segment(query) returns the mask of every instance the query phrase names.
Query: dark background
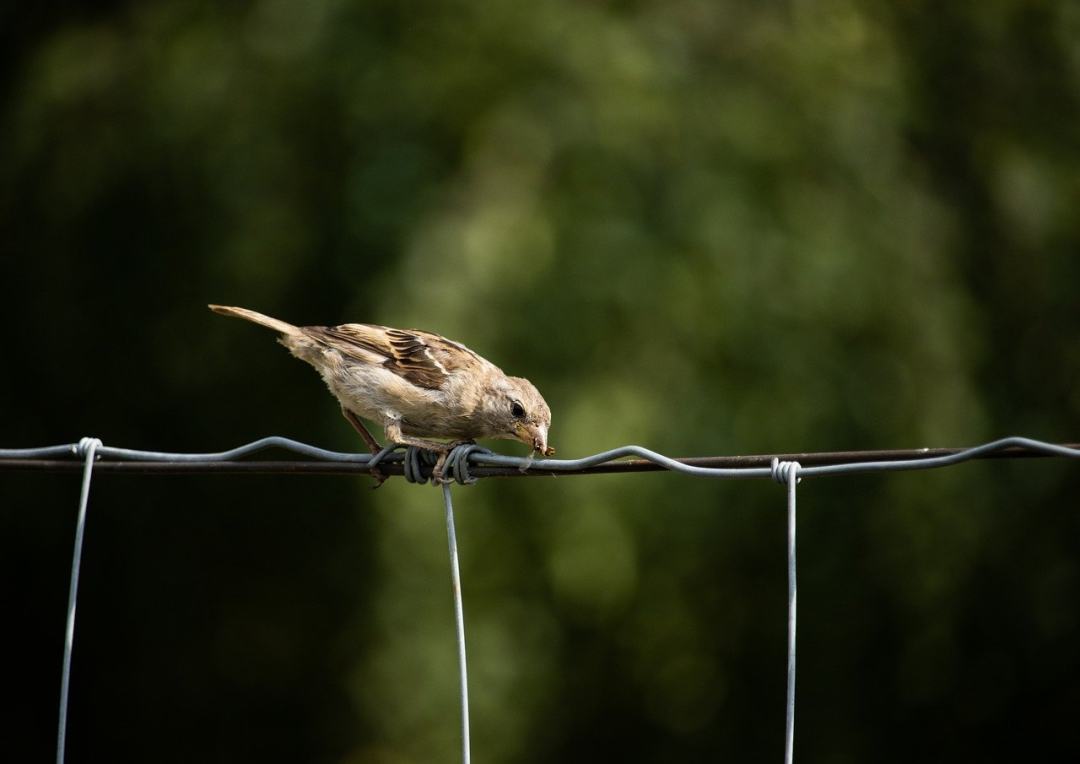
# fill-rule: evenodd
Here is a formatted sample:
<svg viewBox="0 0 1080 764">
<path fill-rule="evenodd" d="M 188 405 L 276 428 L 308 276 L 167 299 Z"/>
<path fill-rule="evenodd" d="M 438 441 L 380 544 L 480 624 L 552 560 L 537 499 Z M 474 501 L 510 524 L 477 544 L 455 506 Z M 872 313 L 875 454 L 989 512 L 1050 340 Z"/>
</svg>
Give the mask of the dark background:
<svg viewBox="0 0 1080 764">
<path fill-rule="evenodd" d="M 0 447 L 30 447 L 99 436 L 109 446 L 211 452 L 274 433 L 341 450 L 361 447 L 316 376 L 258 328 L 210 314 L 207 301 L 248 306 L 297 323 L 369 322 L 426 328 L 460 340 L 542 389 L 555 414 L 550 440 L 567 457 L 634 442 L 674 455 L 965 445 L 1017 433 L 1054 441 L 1080 440 L 1080 107 L 1080 5 L 1068 2 L 506 2 L 176 2 L 7 4 L 0 12 L 0 309 L 3 322 Z M 99 477 L 91 495 L 73 672 L 69 761 L 454 762 L 458 741 L 455 647 L 439 493 L 395 479 L 375 493 L 364 478 L 276 476 Z M 714 482 L 653 474 L 496 481 L 456 490 L 472 680 L 474 755 L 481 762 L 778 760 L 782 750 L 786 600 L 783 490 L 767 482 Z M 1079 757 L 1080 468 L 1069 461 L 975 463 L 943 471 L 805 480 L 800 491 L 800 649 L 797 760 L 821 762 Z M 5 662 L 4 759 L 41 762 L 53 755 L 64 614 L 79 479 L 76 475 L 0 473 L 0 586 Z"/>
</svg>

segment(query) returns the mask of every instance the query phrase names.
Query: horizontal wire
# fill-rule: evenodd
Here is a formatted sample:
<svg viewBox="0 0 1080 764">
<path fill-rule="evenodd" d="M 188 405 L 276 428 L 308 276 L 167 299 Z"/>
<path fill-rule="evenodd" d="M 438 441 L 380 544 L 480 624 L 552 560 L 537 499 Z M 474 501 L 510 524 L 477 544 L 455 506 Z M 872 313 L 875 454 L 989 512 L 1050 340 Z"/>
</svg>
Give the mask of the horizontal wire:
<svg viewBox="0 0 1080 764">
<path fill-rule="evenodd" d="M 646 472 L 668 470 L 702 477 L 723 478 L 770 478 L 772 459 L 800 462 L 800 478 L 859 472 L 890 471 L 938 468 L 973 459 L 1053 457 L 1080 458 L 1080 443 L 1055 444 L 1022 437 L 1009 437 L 969 448 L 926 448 L 920 449 L 816 452 L 737 456 L 715 456 L 672 458 L 639 446 L 626 446 L 572 460 L 527 458 L 487 453 L 469 454 L 469 473 L 476 477 L 511 477 Z M 366 474 L 371 454 L 331 451 L 280 436 L 271 436 L 224 451 L 208 453 L 176 453 L 101 446 L 95 471 L 141 474 L 182 474 L 205 473 L 234 474 Z M 0 470 L 24 471 L 75 472 L 83 468 L 77 444 L 22 449 L 0 449 Z M 283 449 L 309 458 L 305 460 L 243 460 L 248 456 L 272 448 Z M 385 475 L 403 475 L 405 455 L 397 453 L 385 457 L 377 467 Z"/>
</svg>

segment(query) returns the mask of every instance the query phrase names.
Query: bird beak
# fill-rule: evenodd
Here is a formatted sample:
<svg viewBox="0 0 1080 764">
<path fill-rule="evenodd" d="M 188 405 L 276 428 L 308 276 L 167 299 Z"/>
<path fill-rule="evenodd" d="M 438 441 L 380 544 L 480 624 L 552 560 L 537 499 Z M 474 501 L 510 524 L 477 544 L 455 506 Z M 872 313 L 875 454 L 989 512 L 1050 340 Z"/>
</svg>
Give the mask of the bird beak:
<svg viewBox="0 0 1080 764">
<path fill-rule="evenodd" d="M 540 424 L 519 424 L 517 430 L 517 436 L 519 440 L 531 446 L 533 450 L 545 456 L 549 456 L 555 454 L 555 449 L 549 446 L 547 442 L 547 426 Z"/>
</svg>

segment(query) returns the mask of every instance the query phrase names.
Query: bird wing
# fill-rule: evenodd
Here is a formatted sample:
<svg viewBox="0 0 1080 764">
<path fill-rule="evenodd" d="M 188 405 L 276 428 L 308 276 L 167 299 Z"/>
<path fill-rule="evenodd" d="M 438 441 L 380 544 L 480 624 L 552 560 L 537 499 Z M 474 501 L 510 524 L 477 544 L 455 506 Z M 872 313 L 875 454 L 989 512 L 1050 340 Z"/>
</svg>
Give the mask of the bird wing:
<svg viewBox="0 0 1080 764">
<path fill-rule="evenodd" d="M 365 324 L 345 324 L 332 327 L 304 327 L 303 331 L 324 344 L 337 350 L 350 359 L 363 363 L 379 363 L 415 386 L 434 390 L 441 389 L 454 372 L 484 363 L 478 355 L 464 346 L 433 333 L 420 330 L 404 330 Z"/>
</svg>

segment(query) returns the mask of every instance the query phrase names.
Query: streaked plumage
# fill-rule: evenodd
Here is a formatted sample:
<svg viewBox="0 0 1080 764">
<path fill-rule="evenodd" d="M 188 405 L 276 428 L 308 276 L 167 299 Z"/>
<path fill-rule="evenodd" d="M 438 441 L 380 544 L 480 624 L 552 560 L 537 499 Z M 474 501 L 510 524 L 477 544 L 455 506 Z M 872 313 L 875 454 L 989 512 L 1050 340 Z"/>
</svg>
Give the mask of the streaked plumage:
<svg viewBox="0 0 1080 764">
<path fill-rule="evenodd" d="M 373 449 L 377 445 L 350 413 L 380 423 L 391 442 L 420 446 L 446 454 L 452 444 L 427 439 L 434 438 L 469 440 L 480 438 L 518 439 L 546 456 L 554 452 L 547 443 L 551 412 L 539 391 L 526 379 L 507 376 L 496 366 L 459 343 L 426 331 L 397 329 L 367 324 L 299 327 L 243 308 L 209 305 L 210 309 L 220 314 L 242 318 L 280 332 L 279 341 L 297 357 L 311 364 L 320 374 L 350 420 Z"/>
</svg>

